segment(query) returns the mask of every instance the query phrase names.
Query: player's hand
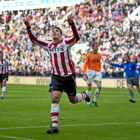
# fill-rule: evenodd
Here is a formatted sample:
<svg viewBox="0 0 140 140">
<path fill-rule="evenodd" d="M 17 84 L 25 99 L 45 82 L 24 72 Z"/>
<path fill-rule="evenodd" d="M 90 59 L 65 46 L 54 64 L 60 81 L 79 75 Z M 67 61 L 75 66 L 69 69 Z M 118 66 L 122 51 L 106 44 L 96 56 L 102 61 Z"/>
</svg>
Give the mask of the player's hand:
<svg viewBox="0 0 140 140">
<path fill-rule="evenodd" d="M 68 20 L 69 25 L 75 24 L 74 23 L 74 22 L 71 16 L 69 16 L 67 22 Z"/>
<path fill-rule="evenodd" d="M 29 21 L 28 21 L 26 17 L 24 20 L 24 23 L 27 28 L 30 27 Z"/>
<path fill-rule="evenodd" d="M 83 74 L 83 78 L 85 82 L 86 80 L 87 82 L 88 78 L 87 74 Z"/>
</svg>

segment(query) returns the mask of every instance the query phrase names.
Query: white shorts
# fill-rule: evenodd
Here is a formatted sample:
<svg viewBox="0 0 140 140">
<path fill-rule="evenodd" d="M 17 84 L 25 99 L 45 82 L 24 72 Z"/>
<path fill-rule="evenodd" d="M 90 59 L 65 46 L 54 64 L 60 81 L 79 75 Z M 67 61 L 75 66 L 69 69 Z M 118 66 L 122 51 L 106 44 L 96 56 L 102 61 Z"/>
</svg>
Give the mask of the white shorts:
<svg viewBox="0 0 140 140">
<path fill-rule="evenodd" d="M 92 84 L 92 82 L 99 81 L 103 80 L 102 79 L 102 75 L 101 72 L 93 70 L 91 70 L 87 69 L 87 74 L 86 72 L 88 79 L 87 80 L 87 84 Z"/>
</svg>

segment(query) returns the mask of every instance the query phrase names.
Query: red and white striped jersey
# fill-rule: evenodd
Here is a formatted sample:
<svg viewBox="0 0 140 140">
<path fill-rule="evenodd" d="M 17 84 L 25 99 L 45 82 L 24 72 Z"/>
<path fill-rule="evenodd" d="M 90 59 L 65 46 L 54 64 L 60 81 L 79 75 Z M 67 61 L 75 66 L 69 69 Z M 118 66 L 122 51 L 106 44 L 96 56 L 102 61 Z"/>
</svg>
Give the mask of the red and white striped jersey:
<svg viewBox="0 0 140 140">
<path fill-rule="evenodd" d="M 72 30 L 73 32 L 73 36 L 65 37 L 63 37 L 61 41 L 57 44 L 53 44 L 53 40 L 50 40 L 44 41 L 36 37 L 34 33 L 33 33 L 31 29 L 28 29 L 28 34 L 33 43 L 34 43 L 40 46 L 45 48 L 50 56 L 51 63 L 52 67 L 52 74 L 63 76 L 67 76 L 75 73 L 75 69 L 74 62 L 72 60 L 72 56 L 70 50 L 70 49 L 80 38 L 76 28 L 75 25 L 71 25 Z"/>
<path fill-rule="evenodd" d="M 4 74 L 8 73 L 9 67 L 8 68 L 8 63 L 6 59 L 2 59 L 4 60 L 0 60 L 0 74 Z"/>
</svg>

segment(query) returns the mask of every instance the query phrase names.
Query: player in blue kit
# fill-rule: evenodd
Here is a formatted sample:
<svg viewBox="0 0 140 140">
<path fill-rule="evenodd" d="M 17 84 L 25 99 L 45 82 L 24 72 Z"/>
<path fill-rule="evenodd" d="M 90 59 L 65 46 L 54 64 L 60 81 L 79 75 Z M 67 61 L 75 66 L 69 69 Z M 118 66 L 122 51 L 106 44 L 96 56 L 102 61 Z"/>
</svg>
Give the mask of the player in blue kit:
<svg viewBox="0 0 140 140">
<path fill-rule="evenodd" d="M 130 61 L 130 56 L 127 54 L 125 54 L 124 57 L 125 63 L 119 64 L 111 63 L 111 65 L 117 67 L 124 68 L 124 71 L 126 75 L 127 88 L 128 88 L 131 98 L 131 99 L 128 100 L 133 103 L 137 102 L 135 100 L 133 89 L 132 91 L 133 86 L 136 86 L 137 89 L 140 94 L 139 78 L 136 71 L 138 70 L 140 74 L 140 67 L 134 62 Z"/>
</svg>

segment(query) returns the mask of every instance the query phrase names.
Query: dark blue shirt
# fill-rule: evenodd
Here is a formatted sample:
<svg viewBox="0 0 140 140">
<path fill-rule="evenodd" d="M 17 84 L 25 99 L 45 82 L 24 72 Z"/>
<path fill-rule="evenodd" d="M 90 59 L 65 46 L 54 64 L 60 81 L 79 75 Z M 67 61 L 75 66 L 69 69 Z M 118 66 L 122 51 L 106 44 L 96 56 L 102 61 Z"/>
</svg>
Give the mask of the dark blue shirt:
<svg viewBox="0 0 140 140">
<path fill-rule="evenodd" d="M 137 70 L 138 70 L 140 74 L 140 67 L 138 66 L 137 65 L 135 62 L 128 61 L 130 62 L 119 64 L 111 63 L 112 66 L 124 68 L 124 71 L 126 75 L 126 78 L 133 77 L 131 76 L 137 75 L 136 69 Z"/>
</svg>

